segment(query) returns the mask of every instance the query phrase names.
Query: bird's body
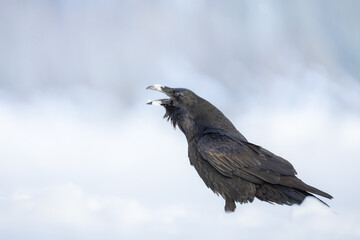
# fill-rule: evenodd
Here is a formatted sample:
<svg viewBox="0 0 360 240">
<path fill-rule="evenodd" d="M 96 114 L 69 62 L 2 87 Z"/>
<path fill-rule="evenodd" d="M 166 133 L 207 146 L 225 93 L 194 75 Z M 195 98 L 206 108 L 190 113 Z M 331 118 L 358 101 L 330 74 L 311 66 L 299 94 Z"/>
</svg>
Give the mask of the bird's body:
<svg viewBox="0 0 360 240">
<path fill-rule="evenodd" d="M 170 88 L 159 85 L 155 85 L 147 88 L 160 91 L 168 95 L 171 99 L 163 99 L 149 102 L 149 104 L 159 104 L 165 107 L 166 111 L 165 117 L 167 118 L 185 134 L 188 144 L 188 155 L 190 162 L 208 187 L 225 199 L 225 211 L 234 211 L 236 207 L 235 202 L 244 203 L 253 201 L 255 197 L 261 200 L 273 203 L 290 205 L 299 204 L 308 196 L 315 194 L 331 199 L 330 195 L 306 184 L 296 177 L 296 171 L 288 161 L 274 154 L 259 146 L 249 143 L 246 139 L 224 115 L 221 111 L 206 100 L 201 98 L 188 89 L 176 88 Z"/>
</svg>

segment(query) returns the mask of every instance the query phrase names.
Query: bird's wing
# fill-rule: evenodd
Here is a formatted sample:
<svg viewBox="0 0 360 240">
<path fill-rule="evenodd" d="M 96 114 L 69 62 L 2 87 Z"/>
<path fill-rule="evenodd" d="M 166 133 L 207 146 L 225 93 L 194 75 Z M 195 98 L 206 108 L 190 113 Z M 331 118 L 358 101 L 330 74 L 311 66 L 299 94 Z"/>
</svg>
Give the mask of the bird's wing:
<svg viewBox="0 0 360 240">
<path fill-rule="evenodd" d="M 238 176 L 250 181 L 257 183 L 264 181 L 275 184 L 279 182 L 281 176 L 294 176 L 296 172 L 292 165 L 287 161 L 263 148 L 245 141 L 237 140 L 225 135 L 214 132 L 205 134 L 198 142 L 198 150 L 202 157 L 206 160 L 218 171 L 226 177 Z"/>
</svg>

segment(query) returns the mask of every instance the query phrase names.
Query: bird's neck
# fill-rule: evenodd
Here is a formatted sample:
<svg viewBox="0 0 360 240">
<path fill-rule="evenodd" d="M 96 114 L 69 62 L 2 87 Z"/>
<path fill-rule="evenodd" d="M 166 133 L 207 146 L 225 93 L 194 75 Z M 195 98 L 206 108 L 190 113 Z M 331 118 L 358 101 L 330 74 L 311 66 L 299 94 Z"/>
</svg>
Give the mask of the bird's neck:
<svg viewBox="0 0 360 240">
<path fill-rule="evenodd" d="M 214 131 L 219 132 L 220 131 L 237 138 L 240 140 L 246 140 L 243 136 L 235 127 L 227 117 L 219 110 L 214 106 L 205 100 L 204 100 L 192 108 L 191 111 L 185 111 L 179 108 L 175 107 L 166 107 L 166 113 L 164 117 L 171 121 L 175 128 L 176 124 L 187 138 L 188 142 L 193 141 L 198 141 L 202 136 L 204 132 Z"/>
</svg>

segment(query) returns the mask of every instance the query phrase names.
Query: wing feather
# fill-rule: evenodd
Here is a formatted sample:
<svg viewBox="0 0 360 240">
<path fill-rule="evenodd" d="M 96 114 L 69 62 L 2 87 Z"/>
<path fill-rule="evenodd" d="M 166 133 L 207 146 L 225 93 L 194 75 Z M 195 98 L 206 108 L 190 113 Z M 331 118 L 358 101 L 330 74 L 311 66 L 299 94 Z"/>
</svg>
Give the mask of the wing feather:
<svg viewBox="0 0 360 240">
<path fill-rule="evenodd" d="M 208 132 L 198 141 L 198 149 L 202 157 L 206 160 L 218 171 L 225 176 L 229 177 L 236 176 L 257 183 L 264 181 L 274 184 L 279 183 L 281 176 L 292 176 L 296 175 L 296 171 L 290 163 L 284 159 L 259 146 L 250 143 L 245 141 L 238 140 L 228 136 L 215 132 Z"/>
</svg>

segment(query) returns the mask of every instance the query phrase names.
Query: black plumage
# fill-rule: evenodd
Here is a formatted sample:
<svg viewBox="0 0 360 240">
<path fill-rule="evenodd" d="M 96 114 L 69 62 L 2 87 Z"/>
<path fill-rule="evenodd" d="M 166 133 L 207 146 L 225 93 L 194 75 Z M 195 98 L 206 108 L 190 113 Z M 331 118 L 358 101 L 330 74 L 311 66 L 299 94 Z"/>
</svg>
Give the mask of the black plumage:
<svg viewBox="0 0 360 240">
<path fill-rule="evenodd" d="M 234 211 L 236 207 L 235 202 L 244 203 L 253 201 L 255 197 L 266 202 L 289 205 L 301 203 L 308 195 L 316 198 L 313 194 L 331 199 L 332 196 L 303 182 L 295 176 L 297 174 L 291 163 L 263 148 L 249 142 L 224 115 L 220 110 L 204 99 L 187 89 L 181 88 L 170 88 L 156 84 L 147 88 L 163 92 L 171 98 L 151 101 L 147 104 L 156 104 L 164 106 L 166 110 L 165 116 L 185 134 L 188 144 L 188 155 L 191 163 L 195 168 L 207 187 L 211 188 L 214 192 L 221 195 L 225 200 L 225 211 Z"/>
</svg>

